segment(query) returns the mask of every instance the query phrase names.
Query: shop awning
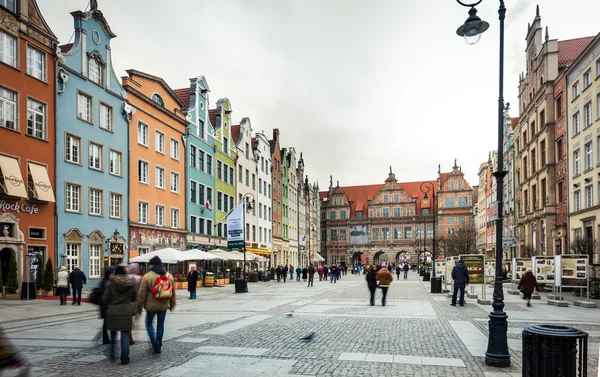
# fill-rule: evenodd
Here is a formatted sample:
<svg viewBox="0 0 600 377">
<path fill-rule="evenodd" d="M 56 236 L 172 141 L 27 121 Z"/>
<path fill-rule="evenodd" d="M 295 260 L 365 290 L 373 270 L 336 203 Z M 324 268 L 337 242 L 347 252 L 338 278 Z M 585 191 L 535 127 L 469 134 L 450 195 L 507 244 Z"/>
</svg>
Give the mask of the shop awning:
<svg viewBox="0 0 600 377">
<path fill-rule="evenodd" d="M 247 246 L 246 251 L 248 252 L 259 255 L 263 255 L 270 256 L 272 252 L 266 249 L 264 249 L 248 248 Z"/>
<path fill-rule="evenodd" d="M 51 184 L 46 167 L 45 166 L 29 162 L 28 164 L 29 170 L 33 183 L 33 190 L 38 200 L 49 202 L 55 202 L 53 190 Z"/>
<path fill-rule="evenodd" d="M 26 187 L 21 174 L 18 159 L 0 155 L 0 186 L 7 195 L 17 197 L 28 198 Z"/>
</svg>

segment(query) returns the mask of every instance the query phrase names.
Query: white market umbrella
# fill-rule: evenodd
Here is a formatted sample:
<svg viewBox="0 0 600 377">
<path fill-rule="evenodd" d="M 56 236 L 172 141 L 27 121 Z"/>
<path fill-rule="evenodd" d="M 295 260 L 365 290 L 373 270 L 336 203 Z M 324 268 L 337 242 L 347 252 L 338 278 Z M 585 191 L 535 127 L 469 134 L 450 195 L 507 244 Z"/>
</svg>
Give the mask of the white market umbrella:
<svg viewBox="0 0 600 377">
<path fill-rule="evenodd" d="M 164 249 L 156 250 L 130 259 L 130 262 L 137 262 L 148 263 L 153 257 L 158 256 L 163 264 L 175 264 L 182 261 L 182 252 L 176 249 L 170 248 L 166 248 Z"/>
<path fill-rule="evenodd" d="M 208 253 L 218 257 L 224 258 L 224 259 L 232 261 L 242 261 L 244 260 L 243 253 L 242 253 L 235 251 L 227 251 L 220 249 L 213 249 L 215 250 L 210 250 Z"/>
<path fill-rule="evenodd" d="M 202 250 L 196 249 L 191 249 L 193 250 L 188 250 L 181 252 L 182 256 L 181 257 L 183 261 L 208 261 L 225 260 L 227 259 L 220 256 L 214 255 Z"/>
<path fill-rule="evenodd" d="M 318 262 L 324 262 L 325 260 L 320 254 L 316 253 L 313 256 L 312 260 Z"/>
</svg>

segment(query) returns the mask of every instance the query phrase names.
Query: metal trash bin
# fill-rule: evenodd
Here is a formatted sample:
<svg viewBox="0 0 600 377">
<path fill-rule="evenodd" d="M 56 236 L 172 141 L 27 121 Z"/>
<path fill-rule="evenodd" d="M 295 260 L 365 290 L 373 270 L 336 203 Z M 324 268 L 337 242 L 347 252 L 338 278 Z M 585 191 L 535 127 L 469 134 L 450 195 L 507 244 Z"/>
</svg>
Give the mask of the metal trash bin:
<svg viewBox="0 0 600 377">
<path fill-rule="evenodd" d="M 576 329 L 560 326 L 543 325 L 529 327 L 523 330 L 523 346 L 522 377 L 582 377 L 587 376 L 587 363 L 588 333 Z"/>
<path fill-rule="evenodd" d="M 434 277 L 432 278 L 431 279 L 431 288 L 430 293 L 442 293 L 442 278 L 440 277 Z"/>
<path fill-rule="evenodd" d="M 431 273 L 429 272 L 424 272 L 423 275 L 423 281 L 430 281 L 431 279 Z"/>
<path fill-rule="evenodd" d="M 247 280 L 243 278 L 237 278 L 235 281 L 235 293 L 246 293 L 248 292 L 247 285 Z"/>
</svg>

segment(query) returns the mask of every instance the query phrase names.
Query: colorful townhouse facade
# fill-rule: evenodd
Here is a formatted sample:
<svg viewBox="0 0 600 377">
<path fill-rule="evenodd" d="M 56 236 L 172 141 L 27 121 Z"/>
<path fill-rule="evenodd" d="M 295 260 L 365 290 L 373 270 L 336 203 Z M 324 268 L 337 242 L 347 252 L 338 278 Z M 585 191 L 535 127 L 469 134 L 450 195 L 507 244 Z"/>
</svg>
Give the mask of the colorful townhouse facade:
<svg viewBox="0 0 600 377">
<path fill-rule="evenodd" d="M 554 137 L 554 145 L 556 164 L 556 228 L 553 235 L 554 241 L 555 255 L 559 255 L 563 253 L 567 253 L 569 248 L 569 234 L 568 219 L 569 215 L 568 200 L 569 195 L 568 178 L 568 163 L 567 158 L 568 142 L 566 110 L 567 110 L 567 99 L 565 70 L 562 70 L 554 82 L 554 116 L 555 120 Z"/>
<path fill-rule="evenodd" d="M 199 76 L 190 79 L 190 87 L 173 90 L 181 100 L 183 104 L 182 110 L 186 117 L 188 124 L 185 139 L 186 166 L 185 175 L 186 209 L 185 213 L 187 233 L 186 239 L 188 248 L 212 249 L 216 246 L 223 247 L 227 245 L 222 240 L 216 237 L 214 228 L 215 220 L 214 197 L 215 187 L 214 164 L 214 140 L 212 126 L 209 120 L 209 97 L 210 89 L 205 76 Z"/>
<path fill-rule="evenodd" d="M 6 285 L 12 257 L 16 260 L 18 283 L 33 281 L 38 263 L 44 263 L 49 259 L 57 262 L 55 232 L 55 157 L 56 57 L 57 39 L 47 24 L 34 0 L 0 1 L 0 264 L 2 268 L 2 285 Z"/>
<path fill-rule="evenodd" d="M 473 190 L 465 178 L 461 168 L 455 160 L 454 164 L 450 172 L 440 173 L 437 184 L 438 188 L 438 192 L 435 205 L 438 209 L 438 215 L 436 221 L 436 238 L 451 237 L 457 233 L 460 229 L 469 230 L 474 226 L 472 219 L 473 210 L 472 195 Z"/>
<path fill-rule="evenodd" d="M 285 263 L 283 259 L 284 240 L 283 235 L 283 217 L 282 202 L 283 198 L 282 183 L 282 157 L 279 138 L 280 134 L 278 129 L 273 129 L 273 138 L 269 140 L 271 157 L 272 199 L 272 210 L 273 214 L 272 219 L 273 239 L 272 262 L 272 266 L 277 266 L 280 264 Z"/>
<path fill-rule="evenodd" d="M 209 110 L 209 116 L 214 132 L 215 153 L 214 153 L 216 173 L 215 178 L 215 184 L 216 206 L 215 218 L 216 236 L 222 238 L 226 241 L 227 235 L 227 215 L 238 203 L 236 197 L 236 176 L 235 171 L 236 149 L 231 137 L 231 116 L 232 110 L 231 105 L 228 99 L 219 99 L 216 104 L 216 109 Z"/>
<path fill-rule="evenodd" d="M 600 221 L 597 217 L 600 207 L 600 183 L 597 179 L 600 175 L 600 136 L 597 129 L 600 124 L 600 86 L 596 81 L 600 76 L 600 34 L 591 40 L 566 71 L 566 75 L 567 121 L 571 122 L 567 131 L 568 139 L 567 150 L 571 159 L 568 169 L 569 215 L 568 220 L 570 232 L 569 239 L 573 241 L 580 239 L 585 240 L 592 244 L 597 240 L 600 233 Z M 593 259 L 590 263 L 598 263 L 600 253 L 596 247 L 593 253 Z"/>
<path fill-rule="evenodd" d="M 298 240 L 299 236 L 298 231 L 298 187 L 297 164 L 297 160 L 295 148 L 291 147 L 286 148 L 287 153 L 286 158 L 286 171 L 288 179 L 287 188 L 287 199 L 288 228 L 289 250 L 289 260 L 288 264 L 298 265 L 299 261 L 299 255 Z"/>
<path fill-rule="evenodd" d="M 273 169 L 269 140 L 262 132 L 257 132 L 252 140 L 253 153 L 257 164 L 258 188 L 258 193 L 256 198 L 256 202 L 259 207 L 259 214 L 257 223 L 259 235 L 262 233 L 262 237 L 259 236 L 258 250 L 254 251 L 261 255 L 270 256 L 273 249 L 273 235 L 274 229 L 272 205 L 273 206 L 271 177 Z"/>
<path fill-rule="evenodd" d="M 127 262 L 126 243 L 129 213 L 128 177 L 129 123 L 124 108 L 128 106 L 123 90 L 113 68 L 110 44 L 111 40 L 116 37 L 100 10 L 92 6 L 87 12 L 77 11 L 71 13 L 74 20 L 74 42 L 61 46 L 58 54 L 56 148 L 57 225 L 58 251 L 62 263 L 70 272 L 78 265 L 89 279 L 98 283 L 103 277 L 104 265 L 116 266 Z"/>
<path fill-rule="evenodd" d="M 132 69 L 127 71 L 128 75 L 122 78 L 122 85 L 127 94 L 132 107 L 127 114 L 130 118 L 129 141 L 130 154 L 129 161 L 130 170 L 129 249 L 129 256 L 133 257 L 155 250 L 168 247 L 179 249 L 186 249 L 186 196 L 185 187 L 186 157 L 184 144 L 188 122 L 181 109 L 184 105 L 181 100 L 162 78 Z"/>
<path fill-rule="evenodd" d="M 289 172 L 290 166 L 288 156 L 288 152 L 286 148 L 281 148 L 281 185 L 282 197 L 281 201 L 282 209 L 282 238 L 283 242 L 282 255 L 282 263 L 285 265 L 289 265 L 290 261 L 290 254 L 289 219 Z"/>
<path fill-rule="evenodd" d="M 504 178 L 503 189 L 503 256 L 504 260 L 511 260 L 516 257 L 517 240 L 516 229 L 515 192 L 516 188 L 515 173 L 514 129 L 518 123 L 518 118 L 511 118 L 507 109 L 504 113 L 503 145 L 504 169 L 507 173 Z"/>
</svg>

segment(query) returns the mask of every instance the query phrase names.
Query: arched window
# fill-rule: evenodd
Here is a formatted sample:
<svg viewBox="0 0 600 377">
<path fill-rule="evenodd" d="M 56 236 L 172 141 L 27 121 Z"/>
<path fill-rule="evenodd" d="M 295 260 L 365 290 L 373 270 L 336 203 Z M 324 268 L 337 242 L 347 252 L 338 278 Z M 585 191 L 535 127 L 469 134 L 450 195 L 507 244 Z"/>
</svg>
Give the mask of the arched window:
<svg viewBox="0 0 600 377">
<path fill-rule="evenodd" d="M 165 106 L 164 101 L 160 95 L 156 93 L 155 92 L 152 96 L 152 100 L 159 105 L 163 107 Z"/>
</svg>

